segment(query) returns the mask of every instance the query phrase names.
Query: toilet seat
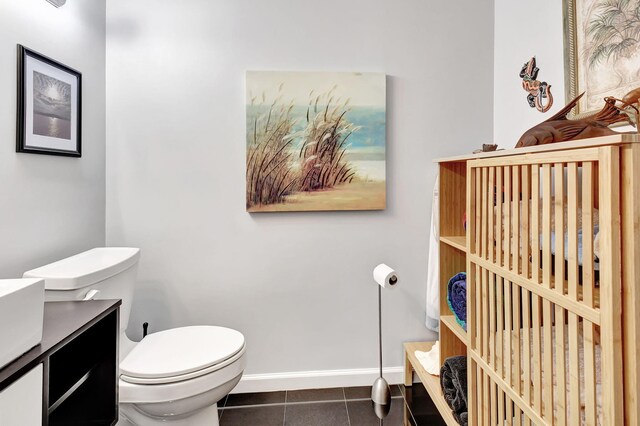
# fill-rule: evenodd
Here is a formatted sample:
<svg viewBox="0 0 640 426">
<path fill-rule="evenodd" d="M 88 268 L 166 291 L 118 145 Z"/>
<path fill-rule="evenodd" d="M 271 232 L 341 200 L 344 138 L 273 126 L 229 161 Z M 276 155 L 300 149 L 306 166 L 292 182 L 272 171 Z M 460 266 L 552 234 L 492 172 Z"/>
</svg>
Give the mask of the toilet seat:
<svg viewBox="0 0 640 426">
<path fill-rule="evenodd" d="M 120 378 L 119 383 L 119 403 L 125 403 L 146 404 L 163 403 L 163 402 L 180 400 L 204 393 L 216 388 L 220 385 L 235 380 L 239 380 L 246 365 L 245 348 L 231 359 L 227 365 L 209 373 L 186 380 L 177 381 L 169 383 L 149 384 L 144 384 L 130 383 Z"/>
<path fill-rule="evenodd" d="M 120 379 L 128 383 L 142 385 L 154 385 L 169 384 L 183 381 L 198 378 L 209 374 L 226 367 L 235 362 L 244 355 L 245 350 L 245 346 L 243 346 L 240 351 L 231 357 L 218 364 L 212 365 L 204 369 L 185 374 L 175 376 L 160 378 L 142 378 L 134 377 L 123 374 L 121 374 Z"/>
<path fill-rule="evenodd" d="M 121 379 L 126 382 L 134 384 L 167 384 L 197 378 L 223 368 L 232 363 L 244 353 L 245 344 L 243 335 L 235 330 L 223 327 L 211 326 L 190 326 L 167 330 L 149 335 L 140 342 L 120 364 Z"/>
</svg>

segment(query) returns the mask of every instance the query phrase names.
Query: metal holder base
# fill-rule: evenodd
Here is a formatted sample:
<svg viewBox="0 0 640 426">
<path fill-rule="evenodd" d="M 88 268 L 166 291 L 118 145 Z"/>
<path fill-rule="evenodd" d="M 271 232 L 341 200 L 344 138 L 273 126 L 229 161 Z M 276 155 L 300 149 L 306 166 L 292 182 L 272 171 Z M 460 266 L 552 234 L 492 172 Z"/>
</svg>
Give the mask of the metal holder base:
<svg viewBox="0 0 640 426">
<path fill-rule="evenodd" d="M 381 299 L 381 291 L 382 287 L 378 285 L 378 302 L 379 324 L 379 361 L 380 376 L 373 382 L 371 397 L 375 414 L 381 421 L 389 413 L 391 405 L 391 393 L 390 388 L 387 382 L 383 377 L 382 370 L 382 322 Z"/>
<path fill-rule="evenodd" d="M 383 377 L 378 377 L 375 381 L 372 388 L 371 398 L 373 403 L 374 411 L 376 415 L 379 419 L 383 419 L 389 413 L 391 405 L 391 393 L 390 388 L 387 382 Z"/>
</svg>

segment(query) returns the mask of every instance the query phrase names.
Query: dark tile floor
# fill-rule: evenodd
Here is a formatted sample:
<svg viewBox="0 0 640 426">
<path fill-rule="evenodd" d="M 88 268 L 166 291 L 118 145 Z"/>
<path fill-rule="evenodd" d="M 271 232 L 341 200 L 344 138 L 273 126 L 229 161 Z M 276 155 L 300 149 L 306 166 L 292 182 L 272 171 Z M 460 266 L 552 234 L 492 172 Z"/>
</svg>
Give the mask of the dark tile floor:
<svg viewBox="0 0 640 426">
<path fill-rule="evenodd" d="M 423 386 L 417 383 L 407 388 L 400 385 L 392 385 L 392 398 L 391 411 L 381 424 L 375 415 L 370 398 L 371 386 L 359 387 L 320 389 L 230 395 L 219 403 L 220 426 L 276 426 L 374 426 L 382 424 L 386 426 L 437 426 L 445 424 Z"/>
</svg>

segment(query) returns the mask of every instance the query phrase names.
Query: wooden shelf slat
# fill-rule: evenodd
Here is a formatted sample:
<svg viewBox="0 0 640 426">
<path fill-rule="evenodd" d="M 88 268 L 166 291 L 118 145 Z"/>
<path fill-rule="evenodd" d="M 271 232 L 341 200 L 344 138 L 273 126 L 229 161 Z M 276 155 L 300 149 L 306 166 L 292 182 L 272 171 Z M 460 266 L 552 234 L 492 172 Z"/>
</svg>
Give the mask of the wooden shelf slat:
<svg viewBox="0 0 640 426">
<path fill-rule="evenodd" d="M 440 241 L 463 252 L 466 252 L 466 236 L 440 236 Z"/>
<path fill-rule="evenodd" d="M 451 331 L 466 345 L 468 345 L 468 340 L 467 333 L 458 323 L 453 315 L 440 316 L 441 322 Z"/>
<path fill-rule="evenodd" d="M 404 345 L 406 359 L 410 362 L 413 369 L 417 374 L 438 410 L 441 416 L 448 426 L 459 426 L 453 415 L 452 411 L 445 400 L 441 389 L 439 376 L 435 376 L 428 374 L 414 354 L 416 350 L 423 351 L 429 351 L 435 342 L 407 342 Z M 409 366 L 404 367 L 409 369 Z"/>
<path fill-rule="evenodd" d="M 619 144 L 622 145 L 640 143 L 640 135 L 635 134 L 620 134 L 597 137 L 587 139 L 575 140 L 557 143 L 537 145 L 533 146 L 486 152 L 475 154 L 467 154 L 441 158 L 433 160 L 434 163 L 444 163 L 463 162 L 478 159 L 510 156 L 535 153 L 568 150 L 579 148 L 592 147 L 596 147 Z"/>
<path fill-rule="evenodd" d="M 600 289 L 599 285 L 593 288 L 593 306 L 596 310 L 600 308 Z M 578 293 L 578 300 L 581 301 L 583 300 L 583 286 L 584 285 L 580 284 L 577 289 Z M 569 286 L 568 281 L 569 280 L 563 279 L 563 294 L 568 294 L 568 290 Z M 552 274 L 550 283 L 550 287 L 556 289 L 556 276 Z M 522 265 L 519 265 L 517 274 L 525 279 L 525 276 L 523 272 Z M 529 270 L 532 272 L 526 276 L 526 279 L 531 280 L 531 276 L 533 275 L 532 266 L 529 261 Z M 544 268 L 539 268 L 538 276 L 543 278 L 544 274 Z M 510 257 L 512 263 L 515 258 L 512 254 Z M 515 273 L 515 269 L 511 271 Z M 494 256 L 497 257 L 497 252 Z M 541 281 L 540 285 L 543 285 Z"/>
</svg>

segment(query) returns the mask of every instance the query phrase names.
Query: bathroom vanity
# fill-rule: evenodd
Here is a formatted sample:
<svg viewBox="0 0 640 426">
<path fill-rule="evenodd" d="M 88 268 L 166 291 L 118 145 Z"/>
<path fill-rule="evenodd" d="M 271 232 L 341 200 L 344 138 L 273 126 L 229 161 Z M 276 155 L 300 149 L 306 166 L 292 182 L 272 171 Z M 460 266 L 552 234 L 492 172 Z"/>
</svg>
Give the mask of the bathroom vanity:
<svg viewBox="0 0 640 426">
<path fill-rule="evenodd" d="M 45 302 L 43 337 L 40 344 L 0 370 L 0 425 L 12 426 L 102 425 L 115 425 L 118 415 L 118 348 L 120 300 L 92 300 L 80 302 Z"/>
</svg>

